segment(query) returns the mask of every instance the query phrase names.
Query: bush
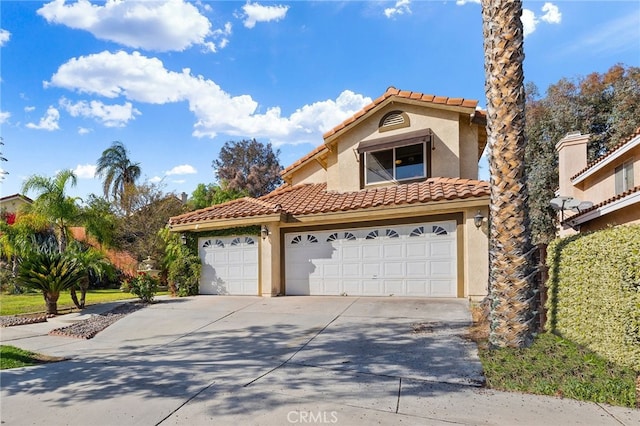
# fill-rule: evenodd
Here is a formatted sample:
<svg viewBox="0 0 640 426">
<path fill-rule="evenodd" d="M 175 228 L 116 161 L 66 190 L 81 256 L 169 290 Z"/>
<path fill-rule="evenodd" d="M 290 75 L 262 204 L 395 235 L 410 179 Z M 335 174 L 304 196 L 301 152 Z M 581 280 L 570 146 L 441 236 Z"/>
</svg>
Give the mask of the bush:
<svg viewBox="0 0 640 426">
<path fill-rule="evenodd" d="M 549 267 L 548 294 L 548 329 L 588 348 L 614 362 L 640 371 L 640 225 L 615 227 L 587 234 L 582 234 L 554 241 L 549 245 L 547 263 Z"/>
<path fill-rule="evenodd" d="M 190 296 L 199 294 L 199 281 L 201 269 L 201 263 L 200 258 L 196 255 L 184 255 L 176 258 L 171 264 L 169 268 L 169 280 L 174 283 L 178 290 L 178 295 L 181 297 Z"/>
<path fill-rule="evenodd" d="M 139 272 L 137 276 L 123 282 L 121 289 L 124 291 L 128 291 L 140 298 L 143 303 L 151 303 L 153 300 L 158 288 L 158 279 L 144 272 Z"/>
</svg>

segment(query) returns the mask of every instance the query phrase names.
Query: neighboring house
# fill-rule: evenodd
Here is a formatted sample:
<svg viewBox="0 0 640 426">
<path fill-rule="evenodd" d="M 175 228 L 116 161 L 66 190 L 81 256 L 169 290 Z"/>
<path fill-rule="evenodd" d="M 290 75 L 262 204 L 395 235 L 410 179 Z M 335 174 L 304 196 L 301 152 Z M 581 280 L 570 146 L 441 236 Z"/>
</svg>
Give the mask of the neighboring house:
<svg viewBox="0 0 640 426">
<path fill-rule="evenodd" d="M 564 212 L 559 235 L 564 236 L 572 233 L 590 231 L 606 228 L 607 226 L 640 223 L 640 127 L 632 136 L 622 141 L 594 161 L 587 163 L 587 145 L 590 135 L 583 135 L 578 132 L 570 133 L 555 145 L 559 155 L 559 196 L 575 200 L 574 205 L 584 202 L 592 202 L 592 206 L 583 204 L 584 208 L 577 208 Z"/>
<path fill-rule="evenodd" d="M 7 213 L 11 213 L 15 214 L 20 208 L 22 206 L 26 204 L 32 204 L 33 200 L 23 195 L 19 194 L 14 194 L 0 198 L 0 210 Z"/>
<path fill-rule="evenodd" d="M 488 271 L 488 248 L 487 225 L 480 220 L 488 215 L 489 183 L 478 179 L 478 162 L 486 144 L 486 114 L 476 109 L 477 101 L 435 96 L 389 88 L 383 95 L 323 136 L 324 143 L 283 171 L 284 186 L 258 199 L 246 197 L 170 218 L 171 231 L 197 233 L 198 248 L 203 263 L 200 292 L 204 294 L 401 296 L 482 298 L 487 293 Z M 243 226 L 253 232 L 241 232 Z"/>
<path fill-rule="evenodd" d="M 31 204 L 34 202 L 30 198 L 20 194 L 12 194 L 14 195 L 7 196 L 0 198 L 0 218 L 10 225 L 14 223 L 16 218 L 16 214 L 20 209 L 24 205 Z"/>
</svg>

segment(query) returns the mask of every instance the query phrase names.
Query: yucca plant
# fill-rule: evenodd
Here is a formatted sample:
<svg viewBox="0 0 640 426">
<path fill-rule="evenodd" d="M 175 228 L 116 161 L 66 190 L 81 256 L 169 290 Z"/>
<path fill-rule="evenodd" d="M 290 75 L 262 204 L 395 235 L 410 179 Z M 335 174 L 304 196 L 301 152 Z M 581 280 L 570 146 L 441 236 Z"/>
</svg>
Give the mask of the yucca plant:
<svg viewBox="0 0 640 426">
<path fill-rule="evenodd" d="M 60 292 L 68 289 L 75 285 L 83 278 L 85 271 L 80 267 L 76 260 L 60 253 L 48 251 L 35 251 L 22 259 L 18 271 L 16 278 L 18 283 L 28 288 L 42 291 L 45 301 L 47 314 L 57 315 L 57 302 L 59 298 Z"/>
</svg>

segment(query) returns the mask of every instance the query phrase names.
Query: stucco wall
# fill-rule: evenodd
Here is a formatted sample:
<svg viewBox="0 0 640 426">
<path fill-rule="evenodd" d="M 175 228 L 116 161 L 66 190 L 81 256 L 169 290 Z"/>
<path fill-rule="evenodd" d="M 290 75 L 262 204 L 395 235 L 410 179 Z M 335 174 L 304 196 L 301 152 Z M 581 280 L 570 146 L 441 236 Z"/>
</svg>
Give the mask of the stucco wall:
<svg viewBox="0 0 640 426">
<path fill-rule="evenodd" d="M 322 167 L 320 163 L 312 160 L 303 165 L 299 170 L 292 174 L 292 185 L 303 184 L 312 184 L 323 183 L 327 181 L 327 175 L 326 170 Z"/>
<path fill-rule="evenodd" d="M 488 208 L 486 206 L 479 208 L 470 208 L 465 210 L 464 215 L 464 259 L 466 259 L 464 275 L 465 279 L 465 296 L 473 300 L 479 300 L 483 298 L 487 295 L 488 283 L 488 234 L 489 230 L 488 225 Z M 476 228 L 474 221 L 474 217 L 479 210 L 485 218 L 481 228 Z"/>
<path fill-rule="evenodd" d="M 260 237 L 259 270 L 259 277 L 260 295 L 269 297 L 280 294 L 281 290 L 281 267 L 280 248 L 281 244 L 280 229 L 278 222 L 272 222 L 266 224 L 269 230 L 269 235 L 265 238 Z"/>
<path fill-rule="evenodd" d="M 586 200 L 598 203 L 615 196 L 615 168 L 630 160 L 633 161 L 634 182 L 634 186 L 640 186 L 640 145 L 621 158 L 604 167 L 596 173 L 590 176 L 576 186 L 575 194 L 582 197 L 575 197 L 582 200 Z"/>
<path fill-rule="evenodd" d="M 360 190 L 363 186 L 359 158 L 355 150 L 360 142 L 383 137 L 393 136 L 428 128 L 433 132 L 430 176 L 445 177 L 460 177 L 477 179 L 478 174 L 477 141 L 478 134 L 477 125 L 472 125 L 468 116 L 455 111 L 426 108 L 415 105 L 391 104 L 359 123 L 352 129 L 342 135 L 337 141 L 335 151 L 330 153 L 327 171 L 328 189 L 343 192 Z M 409 116 L 410 126 L 381 133 L 378 130 L 379 121 L 385 114 L 394 110 L 404 111 Z"/>
</svg>

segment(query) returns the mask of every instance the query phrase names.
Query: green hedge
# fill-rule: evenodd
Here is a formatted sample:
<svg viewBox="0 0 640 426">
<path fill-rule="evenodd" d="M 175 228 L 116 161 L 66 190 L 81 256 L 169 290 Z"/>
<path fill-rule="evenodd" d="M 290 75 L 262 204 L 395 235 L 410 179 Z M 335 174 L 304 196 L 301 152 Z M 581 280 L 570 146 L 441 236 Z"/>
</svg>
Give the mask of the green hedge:
<svg viewBox="0 0 640 426">
<path fill-rule="evenodd" d="M 640 225 L 617 227 L 556 240 L 549 245 L 547 263 L 549 271 L 547 308 L 548 312 L 547 329 L 586 347 L 618 364 L 630 367 L 640 372 Z"/>
</svg>

